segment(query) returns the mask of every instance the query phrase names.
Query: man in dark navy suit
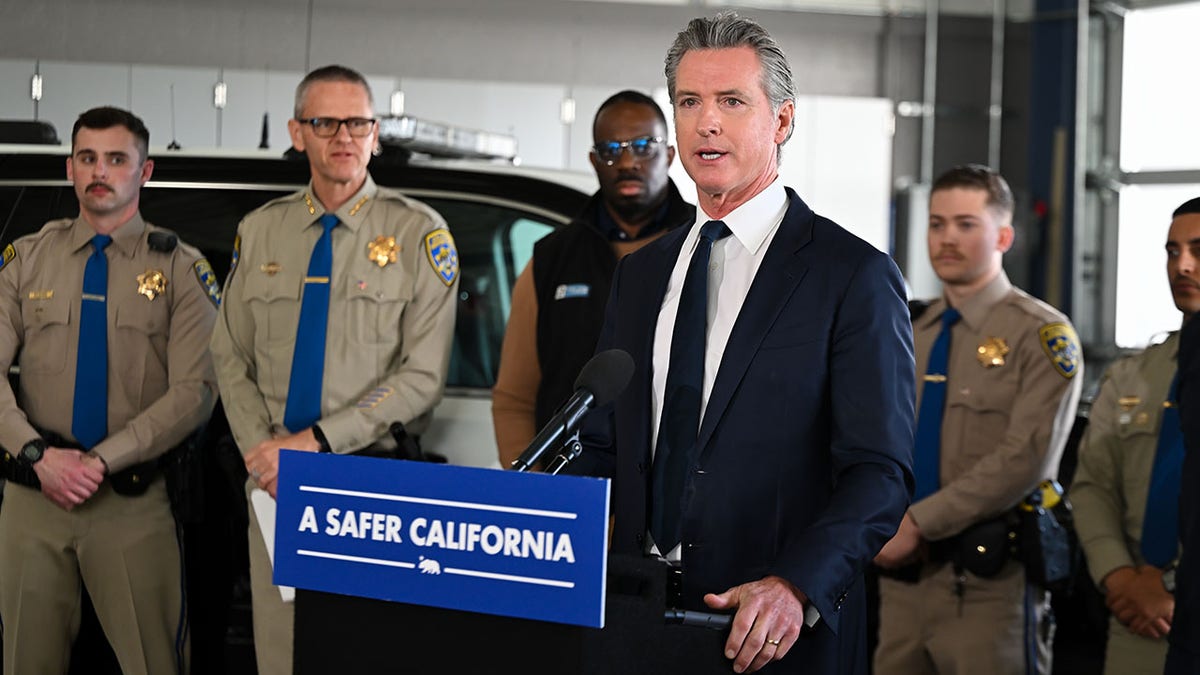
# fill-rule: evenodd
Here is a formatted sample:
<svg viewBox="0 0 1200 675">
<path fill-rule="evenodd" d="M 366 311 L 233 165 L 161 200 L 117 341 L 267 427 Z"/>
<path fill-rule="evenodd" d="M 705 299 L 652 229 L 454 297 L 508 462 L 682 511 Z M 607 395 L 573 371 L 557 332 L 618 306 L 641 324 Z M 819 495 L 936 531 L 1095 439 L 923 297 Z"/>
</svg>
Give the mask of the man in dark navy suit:
<svg viewBox="0 0 1200 675">
<path fill-rule="evenodd" d="M 1181 331 L 1177 360 L 1179 377 L 1178 399 L 1186 453 L 1181 473 L 1179 528 L 1181 552 L 1177 573 L 1175 612 L 1168 637 L 1170 644 L 1165 672 L 1169 675 L 1200 675 L 1200 323 L 1193 312 L 1192 318 L 1186 321 Z M 1169 255 L 1177 259 L 1173 266 L 1177 271 L 1171 280 L 1173 293 L 1178 301 L 1182 298 L 1194 312 L 1200 311 L 1200 197 L 1182 204 L 1173 214 L 1172 233 L 1179 232 L 1175 250 L 1169 250 Z"/>
<path fill-rule="evenodd" d="M 684 608 L 736 612 L 724 651 L 735 672 L 814 673 L 866 672 L 863 569 L 896 530 L 909 502 L 914 409 L 914 366 L 910 326 L 901 277 L 890 258 L 813 211 L 777 178 L 781 145 L 790 137 L 795 107 L 791 70 L 780 48 L 760 25 L 732 14 L 693 20 L 677 38 L 665 59 L 680 158 L 697 185 L 700 217 L 624 259 L 618 268 L 598 349 L 622 348 L 636 364 L 632 382 L 612 407 L 588 420 L 588 458 L 599 472 L 614 475 L 614 552 L 659 555 L 682 564 Z"/>
</svg>

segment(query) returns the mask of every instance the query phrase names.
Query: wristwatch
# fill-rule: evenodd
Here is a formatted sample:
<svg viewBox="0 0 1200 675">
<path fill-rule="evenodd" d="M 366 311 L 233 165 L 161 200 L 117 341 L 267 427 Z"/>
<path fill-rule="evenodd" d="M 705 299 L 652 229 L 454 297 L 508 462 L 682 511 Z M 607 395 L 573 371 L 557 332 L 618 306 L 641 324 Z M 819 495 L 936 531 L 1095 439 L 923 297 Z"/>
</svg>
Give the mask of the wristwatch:
<svg viewBox="0 0 1200 675">
<path fill-rule="evenodd" d="M 41 460 L 46 450 L 47 446 L 44 440 L 40 438 L 36 438 L 23 445 L 19 454 L 20 459 L 31 466 Z"/>
<path fill-rule="evenodd" d="M 1162 571 L 1162 582 L 1165 589 L 1170 594 L 1174 595 L 1176 591 L 1176 565 L 1173 561 Z"/>
</svg>

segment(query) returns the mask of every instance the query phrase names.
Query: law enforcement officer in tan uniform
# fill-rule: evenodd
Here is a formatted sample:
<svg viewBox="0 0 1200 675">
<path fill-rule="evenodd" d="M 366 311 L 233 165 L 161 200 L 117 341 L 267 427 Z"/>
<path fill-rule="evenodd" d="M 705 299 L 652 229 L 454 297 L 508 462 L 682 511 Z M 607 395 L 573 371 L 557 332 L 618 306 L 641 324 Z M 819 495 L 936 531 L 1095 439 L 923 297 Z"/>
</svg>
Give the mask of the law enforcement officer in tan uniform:
<svg viewBox="0 0 1200 675">
<path fill-rule="evenodd" d="M 1106 602 L 1112 612 L 1105 662 L 1106 674 L 1163 672 L 1175 605 L 1174 571 L 1179 555 L 1178 507 L 1183 446 L 1175 395 L 1176 359 L 1180 334 L 1173 331 L 1165 341 L 1111 365 L 1089 415 L 1089 425 L 1080 447 L 1079 463 L 1071 493 L 1076 526 L 1093 578 L 1106 595 Z M 1200 310 L 1200 267 L 1190 242 L 1200 241 L 1200 198 L 1176 210 L 1166 238 L 1167 274 L 1175 304 L 1187 322 Z"/>
<path fill-rule="evenodd" d="M 1002 256 L 1013 243 L 1013 197 L 1003 178 L 982 166 L 955 167 L 937 180 L 931 190 L 928 247 L 934 270 L 943 282 L 943 295 L 913 321 L 918 380 L 918 428 L 914 451 L 915 491 L 912 504 L 897 533 L 878 555 L 876 563 L 899 578 L 881 578 L 880 642 L 875 657 L 875 672 L 899 675 L 926 673 L 1049 673 L 1051 633 L 1046 592 L 1027 582 L 1024 567 L 1014 560 L 1003 560 L 998 572 L 984 579 L 950 561 L 966 530 L 1006 514 L 1044 479 L 1053 478 L 1074 418 L 1081 387 L 1083 362 L 1075 332 L 1064 315 L 1012 286 L 1002 268 Z"/>
<path fill-rule="evenodd" d="M 170 232 L 146 223 L 138 213 L 139 191 L 152 174 L 153 161 L 147 158 L 148 132 L 141 120 L 122 109 L 97 108 L 81 114 L 72 132 L 72 153 L 66 167 L 81 208 L 77 219 L 53 221 L 5 248 L 0 269 L 0 371 L 7 372 L 15 359 L 21 370 L 15 394 L 5 378 L 0 385 L 0 444 L 9 451 L 1 457 L 9 481 L 0 515 L 0 616 L 4 629 L 4 673 L 64 673 L 80 619 L 81 587 L 85 585 L 124 674 L 181 672 L 186 644 L 176 526 L 157 459 L 208 420 L 216 397 L 215 377 L 207 347 L 220 297 L 212 270 L 201 255 Z"/>
<path fill-rule="evenodd" d="M 294 148 L 306 152 L 313 178 L 303 191 L 272 201 L 247 216 L 239 226 L 233 263 L 212 345 L 225 411 L 251 477 L 248 490 L 257 486 L 275 496 L 280 449 L 381 454 L 395 447 L 387 429 L 396 421 L 418 435 L 443 391 L 451 346 L 458 276 L 457 253 L 443 219 L 429 207 L 375 185 L 366 168 L 379 139 L 369 86 L 357 71 L 331 65 L 308 74 L 296 89 L 295 119 L 288 121 Z M 251 508 L 250 542 L 255 641 L 259 674 L 292 673 L 293 611 L 271 583 L 271 567 L 257 518 Z"/>
</svg>

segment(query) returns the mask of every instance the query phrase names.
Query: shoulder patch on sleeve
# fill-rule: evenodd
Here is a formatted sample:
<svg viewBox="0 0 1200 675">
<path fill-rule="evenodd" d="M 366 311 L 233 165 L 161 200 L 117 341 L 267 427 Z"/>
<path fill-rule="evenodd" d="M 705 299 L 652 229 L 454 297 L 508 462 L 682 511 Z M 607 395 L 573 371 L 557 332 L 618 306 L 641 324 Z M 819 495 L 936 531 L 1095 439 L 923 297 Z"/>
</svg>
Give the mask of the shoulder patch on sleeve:
<svg viewBox="0 0 1200 675">
<path fill-rule="evenodd" d="M 1071 379 L 1078 372 L 1081 359 L 1081 350 L 1078 338 L 1073 328 L 1068 324 L 1061 322 L 1055 322 L 1042 326 L 1039 330 L 1039 336 L 1042 347 L 1057 372 L 1067 379 Z"/>
<path fill-rule="evenodd" d="M 214 271 L 211 266 L 205 258 L 201 258 L 193 264 L 194 271 L 201 286 L 215 306 L 219 307 L 221 302 L 221 291 Z"/>
<path fill-rule="evenodd" d="M 439 228 L 426 234 L 424 238 L 424 242 L 428 260 L 435 271 L 446 286 L 451 286 L 457 278 L 459 269 L 458 264 L 458 257 L 453 238 L 447 229 Z"/>
<path fill-rule="evenodd" d="M 0 258 L 0 270 L 7 266 L 10 262 L 16 258 L 16 249 L 10 242 L 4 249 L 2 255 Z"/>
<path fill-rule="evenodd" d="M 227 276 L 227 280 L 232 277 L 238 266 L 240 255 L 241 237 L 239 232 L 235 237 L 232 250 L 230 268 Z"/>
</svg>

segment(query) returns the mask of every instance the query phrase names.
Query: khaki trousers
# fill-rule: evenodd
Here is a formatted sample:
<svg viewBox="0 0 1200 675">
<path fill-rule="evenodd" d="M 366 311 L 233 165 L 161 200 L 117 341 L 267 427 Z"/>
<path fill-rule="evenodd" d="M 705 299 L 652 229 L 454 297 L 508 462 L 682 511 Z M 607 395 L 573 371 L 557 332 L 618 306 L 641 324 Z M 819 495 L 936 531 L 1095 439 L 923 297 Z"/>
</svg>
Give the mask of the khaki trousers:
<svg viewBox="0 0 1200 675">
<path fill-rule="evenodd" d="M 880 637 L 874 660 L 874 672 L 891 675 L 1049 675 L 1051 668 L 1051 648 L 1054 626 L 1047 593 L 1026 583 L 1024 569 L 1011 560 L 996 577 L 983 580 L 965 571 L 961 597 L 956 592 L 956 576 L 950 563 L 926 565 L 917 584 L 910 584 L 886 578 L 880 578 Z"/>
<path fill-rule="evenodd" d="M 1143 637 L 1131 632 L 1114 617 L 1111 617 L 1109 627 L 1104 669 L 1104 675 L 1139 675 L 1143 673 L 1159 674 L 1164 671 L 1169 642 L 1165 639 L 1155 640 Z"/>
<path fill-rule="evenodd" d="M 272 582 L 272 566 L 252 503 L 249 507 L 249 528 L 248 535 L 254 638 L 258 675 L 291 675 L 293 671 L 293 649 L 294 603 L 283 601 L 278 588 Z M 246 487 L 247 498 L 255 485 L 250 480 Z"/>
<path fill-rule="evenodd" d="M 97 617 L 125 675 L 154 675 L 183 672 L 187 659 L 187 634 L 179 546 L 175 521 L 171 513 L 164 480 L 158 479 L 139 497 L 125 497 L 114 493 L 106 481 L 87 502 L 68 512 L 50 502 L 39 491 L 11 483 L 6 484 L 3 506 L 0 510 L 0 616 L 4 629 L 4 673 L 66 673 L 72 644 L 80 625 L 81 581 L 91 596 Z"/>
</svg>

